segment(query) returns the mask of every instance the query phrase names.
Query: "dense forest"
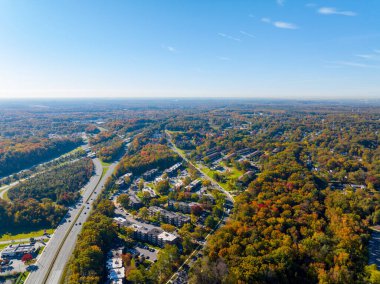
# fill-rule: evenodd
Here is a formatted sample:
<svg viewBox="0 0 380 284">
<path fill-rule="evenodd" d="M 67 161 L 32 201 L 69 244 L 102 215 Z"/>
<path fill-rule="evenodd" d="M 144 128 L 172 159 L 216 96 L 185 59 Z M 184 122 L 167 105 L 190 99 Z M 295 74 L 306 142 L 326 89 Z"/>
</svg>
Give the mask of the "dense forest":
<svg viewBox="0 0 380 284">
<path fill-rule="evenodd" d="M 101 159 L 102 161 L 106 162 L 110 162 L 116 158 L 116 157 L 120 156 L 123 151 L 124 147 L 124 143 L 119 136 L 113 133 L 107 131 L 103 131 L 96 135 L 91 137 L 89 141 L 93 151 L 97 153 L 97 157 Z"/>
<path fill-rule="evenodd" d="M 43 139 L 30 138 L 28 139 L 7 139 L 0 142 L 0 177 L 8 175 L 27 168 L 50 159 L 57 157 L 62 154 L 70 151 L 77 147 L 81 144 L 81 139 L 74 138 L 50 139 Z"/>
<path fill-rule="evenodd" d="M 9 190 L 8 195 L 11 201 L 10 203 L 0 199 L 0 220 L 1 226 L 0 233 L 4 233 L 15 228 L 31 228 L 29 229 L 54 227 L 61 221 L 62 217 L 66 214 L 68 206 L 78 199 L 79 195 L 79 191 L 88 181 L 93 173 L 93 164 L 91 159 L 86 158 L 72 162 L 68 162 L 63 165 L 37 175 L 27 180 L 22 182 Z"/>
<path fill-rule="evenodd" d="M 234 114 L 234 123 L 224 125 L 227 129 L 214 135 L 207 135 L 203 143 L 187 154 L 194 158 L 206 156 L 208 149 L 213 148 L 226 153 L 233 153 L 245 147 L 262 150 L 264 154 L 254 163 L 260 166 L 261 172 L 254 181 L 250 183 L 247 189 L 236 197 L 235 211 L 230 221 L 209 240 L 206 257 L 202 259 L 195 265 L 191 275 L 191 283 L 237 283 L 360 283 L 369 282 L 368 264 L 368 243 L 370 236 L 369 227 L 380 223 L 380 180 L 378 123 L 372 123 L 377 119 L 375 115 L 347 116 L 340 114 L 323 113 L 305 116 L 300 113 L 272 113 L 251 119 Z M 209 268 L 209 270 L 195 268 L 201 265 Z M 233 157 L 226 161 L 237 164 Z M 226 174 L 218 173 L 221 177 Z"/>
<path fill-rule="evenodd" d="M 148 170 L 158 167 L 164 169 L 180 160 L 179 158 L 168 146 L 159 144 L 148 144 L 143 146 L 141 150 L 133 155 L 125 155 L 119 164 L 116 171 L 118 176 L 126 172 L 131 172 L 135 174 L 140 174 Z"/>
<path fill-rule="evenodd" d="M 24 231 L 42 228 L 56 227 L 68 210 L 63 205 L 59 205 L 48 199 L 44 199 L 41 203 L 36 200 L 31 198 L 24 200 L 20 200 L 14 203 L 10 203 L 0 199 L 0 235 L 16 230 L 24 230 Z"/>
<path fill-rule="evenodd" d="M 59 204 L 68 205 L 70 204 L 79 197 L 79 190 L 88 182 L 94 171 L 94 167 L 91 159 L 87 158 L 84 158 L 53 169 L 49 171 L 39 174 L 32 178 L 22 182 L 9 190 L 8 195 L 13 202 L 30 198 L 40 201 L 47 198 Z"/>
<path fill-rule="evenodd" d="M 371 194 L 365 190 L 352 191 L 346 193 L 328 190 L 322 190 L 325 186 L 324 181 L 309 172 L 300 162 L 298 157 L 304 149 L 296 146 L 287 148 L 280 154 L 268 159 L 264 170 L 257 180 L 251 183 L 247 191 L 237 198 L 236 211 L 231 222 L 217 232 L 209 241 L 209 257 L 212 262 L 222 261 L 227 263 L 229 273 L 224 275 L 224 280 L 239 281 L 246 283 L 292 283 L 304 281 L 327 283 L 351 283 L 362 281 L 366 277 L 363 273 L 367 258 L 366 244 L 369 238 L 368 224 L 377 223 L 380 196 Z"/>
</svg>

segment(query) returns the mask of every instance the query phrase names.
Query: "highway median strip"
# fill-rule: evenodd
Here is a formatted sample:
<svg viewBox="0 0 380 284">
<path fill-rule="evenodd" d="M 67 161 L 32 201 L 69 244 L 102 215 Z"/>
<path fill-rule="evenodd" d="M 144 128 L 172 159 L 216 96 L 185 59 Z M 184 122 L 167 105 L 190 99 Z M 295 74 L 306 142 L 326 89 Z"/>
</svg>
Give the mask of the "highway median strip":
<svg viewBox="0 0 380 284">
<path fill-rule="evenodd" d="M 81 214 L 85 208 L 86 205 L 82 205 L 81 209 L 80 210 L 66 232 L 59 246 L 54 255 L 53 260 L 49 265 L 47 272 L 44 277 L 42 283 L 46 283 L 47 280 L 54 265 L 56 261 L 56 259 L 62 248 L 65 242 L 73 227 L 77 221 Z M 101 181 L 103 177 L 103 175 L 102 175 L 94 188 L 94 190 L 93 191 L 85 201 L 84 203 L 87 203 L 90 198 L 97 187 Z"/>
</svg>

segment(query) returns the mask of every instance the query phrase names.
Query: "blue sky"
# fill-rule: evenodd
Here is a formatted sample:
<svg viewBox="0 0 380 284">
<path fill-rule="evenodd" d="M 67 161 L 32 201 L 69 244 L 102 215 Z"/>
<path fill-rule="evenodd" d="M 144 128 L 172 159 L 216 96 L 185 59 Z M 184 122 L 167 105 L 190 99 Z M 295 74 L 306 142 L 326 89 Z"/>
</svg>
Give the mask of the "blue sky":
<svg viewBox="0 0 380 284">
<path fill-rule="evenodd" d="M 31 97 L 215 97 L 334 98 L 380 98 L 380 0 L 328 0 L 324 1 L 272 0 L 241 1 L 237 0 L 196 0 L 190 1 L 170 0 L 132 1 L 62 0 L 58 1 L 0 0 L 0 98 Z"/>
</svg>

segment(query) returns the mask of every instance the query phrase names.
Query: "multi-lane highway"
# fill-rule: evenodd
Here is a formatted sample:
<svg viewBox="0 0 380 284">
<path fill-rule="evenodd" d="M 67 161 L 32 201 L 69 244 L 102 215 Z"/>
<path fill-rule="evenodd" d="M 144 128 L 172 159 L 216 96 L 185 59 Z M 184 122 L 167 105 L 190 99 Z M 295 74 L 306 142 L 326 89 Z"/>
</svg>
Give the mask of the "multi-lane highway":
<svg viewBox="0 0 380 284">
<path fill-rule="evenodd" d="M 87 185 L 83 188 L 83 196 L 80 202 L 74 207 L 69 210 L 66 220 L 63 221 L 55 231 L 51 239 L 36 263 L 37 269 L 29 274 L 26 282 L 31 284 L 58 283 L 62 275 L 65 266 L 73 251 L 78 236 L 85 221 L 87 220 L 92 204 L 102 190 L 104 184 L 107 179 L 113 172 L 116 165 L 116 162 L 110 165 L 105 174 L 102 176 L 103 168 L 98 158 L 93 159 L 96 174 L 92 177 Z"/>
</svg>

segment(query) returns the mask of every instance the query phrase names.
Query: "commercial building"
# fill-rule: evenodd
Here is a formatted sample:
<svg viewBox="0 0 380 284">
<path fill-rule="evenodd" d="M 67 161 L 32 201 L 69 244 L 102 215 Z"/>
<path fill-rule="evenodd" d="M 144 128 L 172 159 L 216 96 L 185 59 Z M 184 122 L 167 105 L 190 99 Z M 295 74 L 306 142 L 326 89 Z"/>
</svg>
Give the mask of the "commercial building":
<svg viewBox="0 0 380 284">
<path fill-rule="evenodd" d="M 36 250 L 35 245 L 33 244 L 17 244 L 15 245 L 11 245 L 5 248 L 1 253 L 1 258 L 5 259 L 14 258 L 20 258 L 25 254 L 34 254 Z"/>
</svg>

